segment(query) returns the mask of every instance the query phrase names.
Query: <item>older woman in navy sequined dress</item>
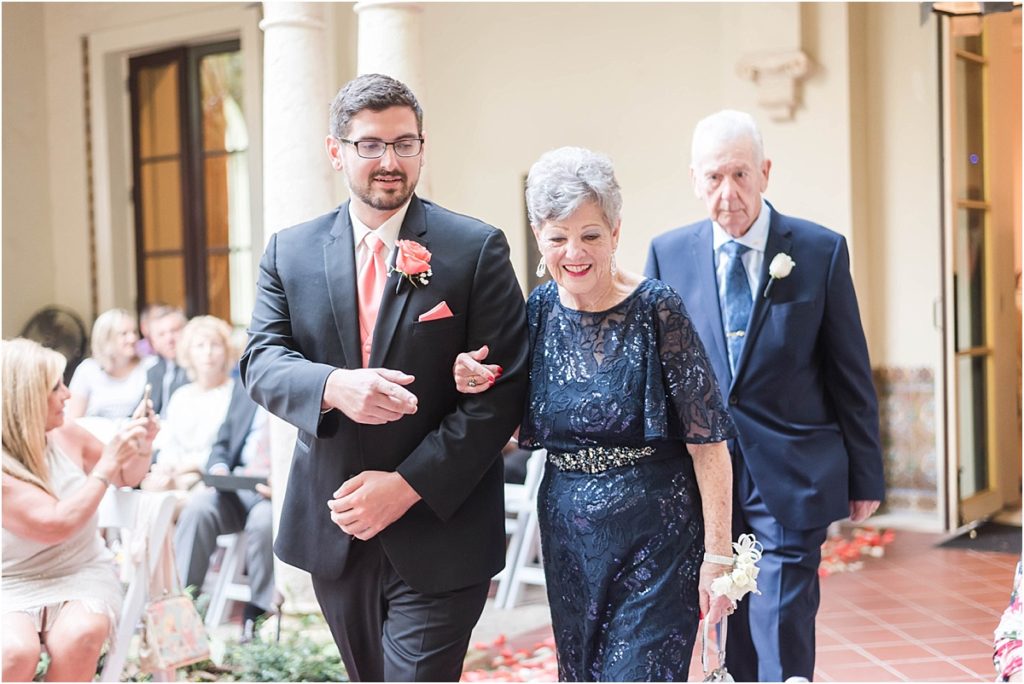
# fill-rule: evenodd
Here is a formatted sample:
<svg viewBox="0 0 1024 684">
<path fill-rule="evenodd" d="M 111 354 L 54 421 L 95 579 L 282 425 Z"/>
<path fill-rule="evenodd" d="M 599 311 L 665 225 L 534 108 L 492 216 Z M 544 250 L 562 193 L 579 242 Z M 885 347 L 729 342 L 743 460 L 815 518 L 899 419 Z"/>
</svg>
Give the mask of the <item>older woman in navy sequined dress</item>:
<svg viewBox="0 0 1024 684">
<path fill-rule="evenodd" d="M 710 599 L 710 582 L 729 568 L 703 560 L 705 554 L 731 557 L 731 465 L 724 441 L 736 434 L 701 343 L 677 293 L 665 284 L 616 268 L 615 252 L 620 236 L 621 193 L 608 158 L 580 148 L 562 148 L 544 154 L 530 170 L 526 194 L 530 222 L 543 258 L 538 271 L 549 270 L 554 280 L 536 288 L 527 301 L 531 349 L 530 388 L 519 444 L 549 451 L 538 503 L 546 581 L 562 681 L 685 681 L 696 636 L 700 608 L 713 622 L 730 609 L 728 598 Z M 487 347 L 460 355 L 453 369 L 458 389 L 467 393 L 486 391 L 500 377 L 500 366 L 486 363 Z"/>
</svg>

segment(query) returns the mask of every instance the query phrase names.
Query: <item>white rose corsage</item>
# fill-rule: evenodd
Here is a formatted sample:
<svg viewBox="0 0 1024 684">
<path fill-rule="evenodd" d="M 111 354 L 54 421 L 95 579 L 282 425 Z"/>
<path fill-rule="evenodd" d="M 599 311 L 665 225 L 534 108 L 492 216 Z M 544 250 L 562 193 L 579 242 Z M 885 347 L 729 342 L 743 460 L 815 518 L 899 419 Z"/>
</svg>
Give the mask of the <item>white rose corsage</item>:
<svg viewBox="0 0 1024 684">
<path fill-rule="evenodd" d="M 732 566 L 732 570 L 712 581 L 710 591 L 713 596 L 725 596 L 736 602 L 748 593 L 759 594 L 756 579 L 760 570 L 756 564 L 761 558 L 763 553 L 763 545 L 751 534 L 741 534 L 737 542 L 732 543 L 734 552 Z"/>
<path fill-rule="evenodd" d="M 770 279 L 763 293 L 763 297 L 767 298 L 775 281 L 788 277 L 797 263 L 786 253 L 777 253 L 769 265 L 769 273 Z"/>
</svg>

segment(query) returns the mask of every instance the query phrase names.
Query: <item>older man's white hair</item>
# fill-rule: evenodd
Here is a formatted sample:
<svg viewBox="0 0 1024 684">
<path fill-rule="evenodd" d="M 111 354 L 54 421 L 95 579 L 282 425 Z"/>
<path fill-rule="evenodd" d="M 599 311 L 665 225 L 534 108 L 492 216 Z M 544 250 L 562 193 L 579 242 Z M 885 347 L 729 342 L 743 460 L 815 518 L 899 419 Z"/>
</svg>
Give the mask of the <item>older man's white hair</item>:
<svg viewBox="0 0 1024 684">
<path fill-rule="evenodd" d="M 756 162 L 759 167 L 765 158 L 762 136 L 755 120 L 750 114 L 735 110 L 722 110 L 706 117 L 699 121 L 694 130 L 691 148 L 691 168 L 696 168 L 708 152 L 716 149 L 723 144 L 741 140 L 750 140 L 753 144 Z"/>
</svg>

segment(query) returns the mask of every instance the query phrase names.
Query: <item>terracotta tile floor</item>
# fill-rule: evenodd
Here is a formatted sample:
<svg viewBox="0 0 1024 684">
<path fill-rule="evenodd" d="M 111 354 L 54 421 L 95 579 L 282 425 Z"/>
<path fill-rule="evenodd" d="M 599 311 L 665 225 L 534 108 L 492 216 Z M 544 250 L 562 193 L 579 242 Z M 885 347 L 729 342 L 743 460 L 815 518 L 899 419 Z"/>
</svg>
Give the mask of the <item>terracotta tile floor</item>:
<svg viewBox="0 0 1024 684">
<path fill-rule="evenodd" d="M 1009 599 L 1017 559 L 1015 555 L 935 547 L 941 535 L 897 531 L 895 541 L 886 548 L 885 558 L 867 558 L 859 571 L 834 574 L 822 580 L 822 603 L 817 622 L 816 681 L 868 682 L 929 681 L 993 681 L 995 674 L 991 660 L 993 632 Z M 551 634 L 549 626 L 511 638 L 510 647 L 531 646 Z M 702 680 L 699 657 L 694 653 L 689 681 Z"/>
<path fill-rule="evenodd" d="M 991 660 L 991 647 L 994 628 L 1008 602 L 1017 555 L 935 547 L 938 535 L 898 531 L 884 558 L 865 560 L 862 570 L 832 575 L 822 580 L 822 603 L 817 624 L 818 640 L 815 679 L 821 681 L 992 681 L 995 675 Z"/>
</svg>

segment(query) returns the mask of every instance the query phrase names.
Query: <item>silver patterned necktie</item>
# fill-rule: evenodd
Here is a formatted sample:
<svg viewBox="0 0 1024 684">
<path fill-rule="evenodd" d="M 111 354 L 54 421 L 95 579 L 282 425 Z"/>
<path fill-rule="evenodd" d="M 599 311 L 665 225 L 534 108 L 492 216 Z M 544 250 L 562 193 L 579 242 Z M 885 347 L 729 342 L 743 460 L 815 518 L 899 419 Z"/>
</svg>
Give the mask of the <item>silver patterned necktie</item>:
<svg viewBox="0 0 1024 684">
<path fill-rule="evenodd" d="M 724 295 L 722 305 L 722 318 L 726 337 L 731 370 L 734 374 L 744 345 L 746 332 L 752 307 L 752 297 L 746 270 L 741 257 L 751 248 L 734 241 L 729 241 L 720 247 L 721 255 L 728 257 L 729 261 L 726 266 L 724 282 Z"/>
</svg>

